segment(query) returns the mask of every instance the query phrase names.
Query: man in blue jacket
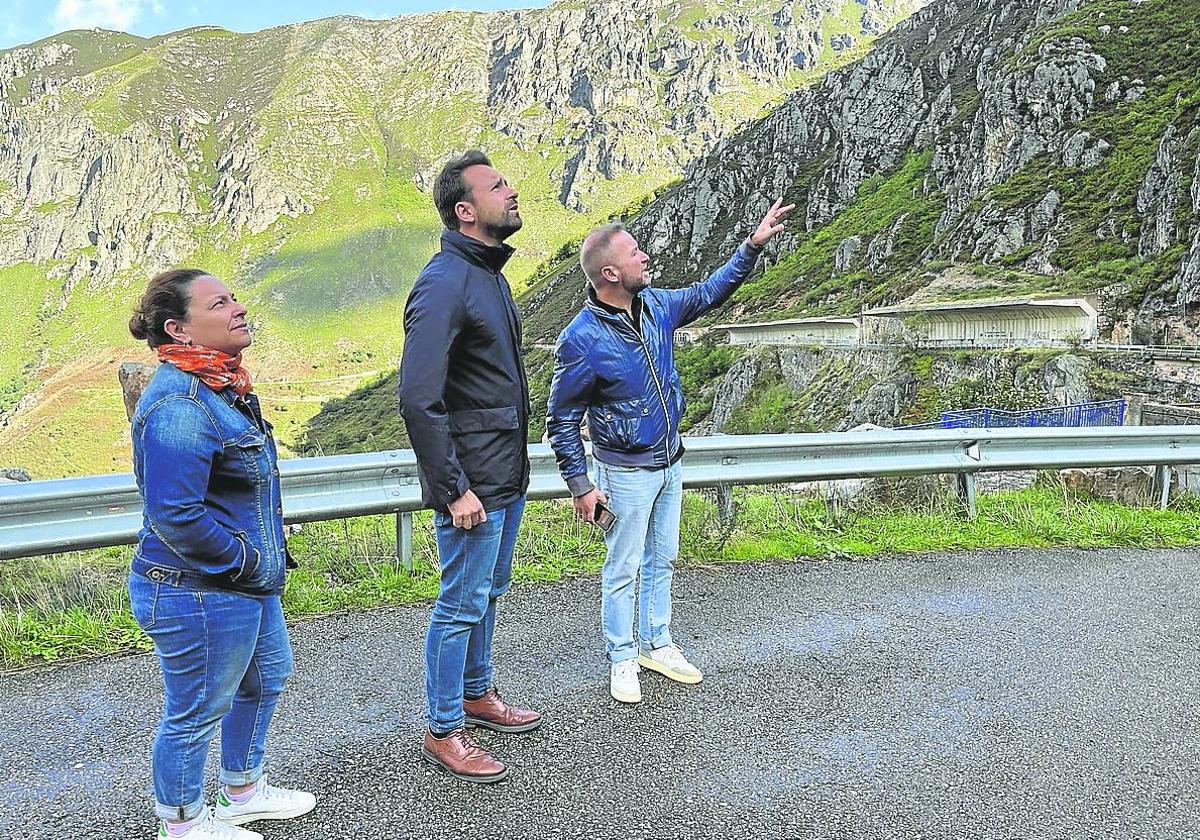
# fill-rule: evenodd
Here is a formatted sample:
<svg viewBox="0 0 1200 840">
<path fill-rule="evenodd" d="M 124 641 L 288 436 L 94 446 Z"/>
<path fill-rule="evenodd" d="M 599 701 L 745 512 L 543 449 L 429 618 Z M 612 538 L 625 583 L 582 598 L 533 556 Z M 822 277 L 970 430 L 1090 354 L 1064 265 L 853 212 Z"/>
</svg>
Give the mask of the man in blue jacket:
<svg viewBox="0 0 1200 840">
<path fill-rule="evenodd" d="M 584 308 L 559 335 L 547 417 L 548 436 L 580 519 L 593 522 L 598 502 L 606 505 L 617 519 L 606 533 L 607 554 L 602 573 L 602 623 L 610 669 L 610 692 L 616 700 L 632 704 L 642 700 L 638 672 L 643 666 L 682 683 L 699 683 L 703 676 L 674 643 L 670 634 L 672 572 L 678 549 L 682 493 L 680 461 L 683 451 L 678 424 L 684 413 L 684 399 L 673 357 L 673 332 L 724 302 L 747 279 L 764 245 L 779 231 L 794 205 L 784 206 L 780 197 L 730 261 L 704 281 L 679 290 L 651 289 L 647 269 L 649 259 L 632 235 L 619 224 L 604 225 L 588 235 L 581 248 L 580 260 L 590 285 Z M 586 412 L 596 469 L 595 485 L 588 479 L 580 425 Z M 638 640 L 633 633 L 634 583 L 640 574 Z"/>
<path fill-rule="evenodd" d="M 541 715 L 506 704 L 493 684 L 492 647 L 497 601 L 510 585 L 513 553 L 529 480 L 527 449 L 528 386 L 520 352 L 522 325 L 502 269 L 514 250 L 503 241 L 522 227 L 517 193 L 481 151 L 470 151 L 446 164 L 434 184 L 434 201 L 446 227 L 441 238 L 441 249 L 421 272 L 407 300 L 404 318 L 405 340 L 399 387 L 401 410 L 417 459 L 424 504 L 434 509 L 441 582 L 426 641 L 428 725 L 421 754 L 429 761 L 468 782 L 495 782 L 506 777 L 509 769 L 465 733 L 466 725 L 510 733 L 530 731 L 541 725 Z"/>
</svg>

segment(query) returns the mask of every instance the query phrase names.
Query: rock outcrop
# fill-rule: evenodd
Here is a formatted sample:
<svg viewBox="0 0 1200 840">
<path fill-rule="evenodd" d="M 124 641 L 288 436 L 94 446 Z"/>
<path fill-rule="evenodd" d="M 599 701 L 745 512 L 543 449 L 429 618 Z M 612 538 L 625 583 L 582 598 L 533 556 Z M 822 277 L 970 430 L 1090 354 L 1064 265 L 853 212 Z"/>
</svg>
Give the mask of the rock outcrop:
<svg viewBox="0 0 1200 840">
<path fill-rule="evenodd" d="M 127 306 L 133 284 L 169 266 L 195 261 L 218 270 L 275 316 L 334 317 L 347 307 L 379 302 L 395 305 L 436 237 L 437 220 L 427 192 L 446 157 L 471 147 L 484 147 L 519 185 L 541 232 L 515 274 L 531 271 L 536 256 L 553 254 L 581 213 L 597 220 L 678 177 L 684 166 L 838 57 L 827 48 L 830 34 L 851 35 L 860 46 L 928 0 L 816 0 L 800 5 L 784 0 L 707 4 L 589 0 L 518 12 L 441 12 L 374 21 L 342 16 L 243 35 L 207 26 L 149 39 L 99 30 L 76 32 L 0 53 L 0 272 L 27 282 L 27 265 L 53 283 L 28 319 L 38 325 L 28 345 L 0 364 L 0 390 L 8 404 L 36 387 L 46 360 L 74 351 L 48 343 L 113 333 L 106 314 L 115 299 Z M 277 347 L 275 359 L 293 355 L 296 348 Z M 69 331 L 54 321 L 72 319 Z"/>
<path fill-rule="evenodd" d="M 491 131 L 518 149 L 552 161 L 549 176 L 565 209 L 587 211 L 606 181 L 652 170 L 659 182 L 711 147 L 764 102 L 794 86 L 797 70 L 818 67 L 830 21 L 840 20 L 841 2 L 815 0 L 802 9 L 782 0 L 759 0 L 697 14 L 670 0 L 632 5 L 615 0 L 594 0 L 514 13 L 476 14 L 453 12 L 408 16 L 382 22 L 340 17 L 243 36 L 214 29 L 187 30 L 154 42 L 99 31 L 85 35 L 87 55 L 75 42 L 49 40 L 0 54 L 0 267 L 22 261 L 59 264 L 66 285 L 109 282 L 134 266 L 152 269 L 176 261 L 213 235 L 261 234 L 281 219 L 293 218 L 329 199 L 335 173 L 364 166 L 398 170 L 426 190 L 446 154 L 472 144 L 504 148 Z M 867 0 L 855 36 L 872 36 L 925 0 Z M 428 132 L 430 120 L 441 121 L 444 131 Z"/>
<path fill-rule="evenodd" d="M 1112 8 L 1066 0 L 942 2 L 926 7 L 890 31 L 860 63 L 830 73 L 821 85 L 794 93 L 780 107 L 690 163 L 684 181 L 629 221 L 630 229 L 655 259 L 657 281 L 668 285 L 693 280 L 719 265 L 780 193 L 799 204 L 797 224 L 773 242 L 764 259 L 765 280 L 754 293 L 737 295 L 723 320 L 769 319 L 787 315 L 854 314 L 865 304 L 898 303 L 942 274 L 948 265 L 1003 269 L 976 274 L 975 284 L 992 286 L 996 296 L 1045 292 L 1096 294 L 1104 303 L 1105 337 L 1120 340 L 1192 340 L 1200 323 L 1200 225 L 1195 172 L 1200 172 L 1200 134 L 1187 99 L 1174 93 L 1200 83 L 1193 9 L 1173 29 L 1142 3 Z M 579 270 L 566 267 L 523 301 L 531 338 L 548 342 L 581 299 Z M 1163 38 L 1171 39 L 1173 64 L 1148 81 L 1127 72 Z M 1099 19 L 1111 35 L 1082 36 Z M 896 183 L 903 176 L 904 199 L 879 187 Z M 1153 132 L 1130 133 L 1153 113 Z"/>
</svg>

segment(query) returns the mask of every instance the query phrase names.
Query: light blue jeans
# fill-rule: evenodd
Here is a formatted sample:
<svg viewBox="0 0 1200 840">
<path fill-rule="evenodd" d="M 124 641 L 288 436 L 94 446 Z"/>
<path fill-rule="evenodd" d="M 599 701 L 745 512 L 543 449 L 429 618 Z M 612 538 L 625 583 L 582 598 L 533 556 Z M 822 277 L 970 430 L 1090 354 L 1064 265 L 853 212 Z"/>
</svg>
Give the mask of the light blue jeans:
<svg viewBox="0 0 1200 840">
<path fill-rule="evenodd" d="M 129 579 L 132 614 L 153 641 L 162 666 L 165 689 L 165 710 L 153 745 L 153 775 L 159 817 L 183 822 L 199 815 L 204 806 L 204 767 L 217 724 L 221 723 L 221 782 L 231 785 L 248 785 L 262 777 L 266 735 L 279 697 L 293 671 L 293 656 L 279 596 L 258 597 L 222 591 L 198 590 L 177 584 L 177 572 L 161 569 L 151 571 L 162 579 L 157 581 L 135 572 Z"/>
<path fill-rule="evenodd" d="M 682 495 L 682 472 L 680 462 L 661 470 L 616 466 L 596 461 L 596 484 L 606 496 L 617 521 L 606 537 L 607 554 L 602 573 L 602 623 L 608 659 L 613 663 L 635 658 L 640 650 L 656 649 L 670 644 L 671 591 L 674 563 L 678 553 Z M 634 636 L 635 582 L 640 572 L 638 642 Z"/>
<path fill-rule="evenodd" d="M 436 733 L 445 733 L 464 726 L 463 698 L 464 694 L 479 697 L 493 686 L 492 646 L 496 616 L 496 602 L 508 589 L 511 581 L 513 555 L 525 501 L 523 497 L 505 507 L 487 511 L 487 521 L 468 530 L 454 527 L 451 516 L 438 511 L 434 518 L 441 576 L 440 591 L 432 612 L 426 643 L 428 727 Z"/>
</svg>

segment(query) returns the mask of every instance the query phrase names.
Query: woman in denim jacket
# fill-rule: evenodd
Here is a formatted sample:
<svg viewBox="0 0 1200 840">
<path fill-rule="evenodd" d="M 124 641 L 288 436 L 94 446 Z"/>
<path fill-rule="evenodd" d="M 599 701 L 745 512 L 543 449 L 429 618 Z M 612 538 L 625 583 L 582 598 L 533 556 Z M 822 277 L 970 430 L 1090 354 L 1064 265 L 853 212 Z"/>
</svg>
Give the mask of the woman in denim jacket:
<svg viewBox="0 0 1200 840">
<path fill-rule="evenodd" d="M 135 478 L 144 500 L 144 520 L 130 575 L 131 612 L 153 641 L 164 673 L 165 708 L 153 747 L 153 771 L 160 838 L 184 837 L 190 840 L 260 840 L 262 835 L 236 826 L 260 819 L 286 819 L 306 813 L 316 805 L 312 794 L 270 786 L 263 777 L 264 741 L 276 704 L 294 665 L 281 603 L 287 557 L 285 549 L 277 452 L 270 426 L 263 418 L 248 373 L 241 366 L 241 353 L 251 342 L 245 310 L 221 281 L 198 269 L 167 270 L 151 280 L 129 324 L 132 335 L 155 349 L 162 363 L 140 398 L 132 422 Z M 220 786 L 215 813 L 206 806 L 202 785 L 205 762 L 218 721 L 222 729 Z"/>
</svg>

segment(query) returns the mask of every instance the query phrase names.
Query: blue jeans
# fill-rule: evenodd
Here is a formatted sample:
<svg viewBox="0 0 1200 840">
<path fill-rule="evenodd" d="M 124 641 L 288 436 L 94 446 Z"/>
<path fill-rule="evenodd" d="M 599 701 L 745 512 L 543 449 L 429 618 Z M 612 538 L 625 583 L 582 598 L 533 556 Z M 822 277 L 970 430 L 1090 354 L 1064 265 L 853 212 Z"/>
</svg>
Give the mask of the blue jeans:
<svg viewBox="0 0 1200 840">
<path fill-rule="evenodd" d="M 602 572 L 602 594 L 601 615 L 608 659 L 613 663 L 636 658 L 640 643 L 635 643 L 633 621 L 635 594 L 634 584 L 640 573 L 638 634 L 642 651 L 670 645 L 671 591 L 674 563 L 678 553 L 682 495 L 682 470 L 679 462 L 667 468 L 653 469 L 616 466 L 596 461 L 596 484 L 606 496 L 617 521 L 606 536 L 607 553 Z"/>
<path fill-rule="evenodd" d="M 440 591 L 433 609 L 426 644 L 428 723 L 430 729 L 440 734 L 464 726 L 463 696 L 482 696 L 493 683 L 492 646 L 496 613 L 496 600 L 508 590 L 511 580 L 514 548 L 526 499 L 522 498 L 505 507 L 487 511 L 487 521 L 468 530 L 454 527 L 450 515 L 435 511 L 436 539 L 441 570 Z"/>
<path fill-rule="evenodd" d="M 204 767 L 216 726 L 221 723 L 221 782 L 231 785 L 247 785 L 262 777 L 265 739 L 279 697 L 293 671 L 293 656 L 279 596 L 255 597 L 230 592 L 192 589 L 174 584 L 170 572 L 151 570 L 160 580 L 132 573 L 129 583 L 133 616 L 152 639 L 163 670 L 166 706 L 153 746 L 153 774 L 158 816 L 180 822 L 197 816 L 204 808 Z"/>
</svg>

